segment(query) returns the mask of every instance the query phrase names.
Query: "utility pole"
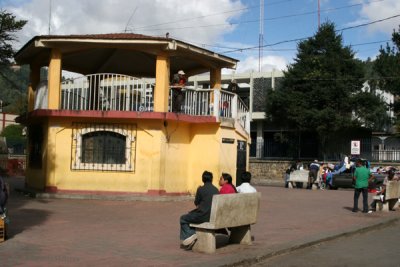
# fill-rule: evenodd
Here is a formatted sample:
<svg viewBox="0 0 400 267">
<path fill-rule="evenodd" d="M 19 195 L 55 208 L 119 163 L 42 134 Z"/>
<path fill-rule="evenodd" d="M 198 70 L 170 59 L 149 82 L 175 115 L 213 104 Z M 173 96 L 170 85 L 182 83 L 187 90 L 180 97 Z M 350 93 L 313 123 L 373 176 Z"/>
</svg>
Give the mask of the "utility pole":
<svg viewBox="0 0 400 267">
<path fill-rule="evenodd" d="M 264 23 L 264 0 L 260 0 L 260 21 L 259 44 L 259 72 L 261 72 L 262 66 L 263 48 L 263 41 Z"/>
<path fill-rule="evenodd" d="M 318 0 L 318 30 L 320 27 L 320 0 Z"/>
<path fill-rule="evenodd" d="M 51 31 L 51 24 L 52 8 L 52 0 L 49 0 L 49 15 L 48 30 L 48 35 L 50 35 Z"/>
</svg>

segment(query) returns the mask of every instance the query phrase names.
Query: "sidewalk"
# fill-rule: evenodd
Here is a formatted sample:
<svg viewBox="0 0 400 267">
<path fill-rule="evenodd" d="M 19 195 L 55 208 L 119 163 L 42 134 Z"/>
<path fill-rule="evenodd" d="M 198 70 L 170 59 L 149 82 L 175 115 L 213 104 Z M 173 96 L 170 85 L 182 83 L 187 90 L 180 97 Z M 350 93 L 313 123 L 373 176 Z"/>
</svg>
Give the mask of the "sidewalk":
<svg viewBox="0 0 400 267">
<path fill-rule="evenodd" d="M 320 190 L 291 189 L 258 186 L 257 190 L 263 193 L 258 222 L 252 228 L 252 234 L 255 239 L 252 246 L 229 245 L 218 249 L 216 254 L 210 255 L 181 250 L 179 246 L 179 216 L 193 208 L 192 199 L 181 199 L 165 198 L 158 201 L 142 201 L 147 199 L 125 201 L 70 199 L 33 199 L 13 191 L 8 205 L 11 222 L 9 230 L 9 240 L 0 244 L 0 257 L 2 266 L 154 266 L 227 266 L 240 263 L 247 264 L 267 257 L 341 236 L 382 226 L 400 219 L 400 211 L 367 214 L 351 212 L 353 197 L 353 190 L 324 191 Z M 23 178 L 5 178 L 14 186 L 23 186 Z"/>
</svg>

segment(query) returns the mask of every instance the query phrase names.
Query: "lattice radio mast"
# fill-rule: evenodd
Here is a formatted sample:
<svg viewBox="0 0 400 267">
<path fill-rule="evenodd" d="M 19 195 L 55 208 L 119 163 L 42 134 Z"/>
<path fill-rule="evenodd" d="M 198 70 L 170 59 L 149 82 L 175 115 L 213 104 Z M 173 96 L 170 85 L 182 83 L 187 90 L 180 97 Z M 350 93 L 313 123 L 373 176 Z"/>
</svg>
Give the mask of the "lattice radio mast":
<svg viewBox="0 0 400 267">
<path fill-rule="evenodd" d="M 49 15 L 48 30 L 48 35 L 50 35 L 51 31 L 51 27 L 52 11 L 52 0 L 49 0 Z"/>
<path fill-rule="evenodd" d="M 318 30 L 320 27 L 320 0 L 318 0 Z"/>
<path fill-rule="evenodd" d="M 264 0 L 260 0 L 260 21 L 259 44 L 259 72 L 261 72 L 262 66 L 263 48 L 263 39 L 264 25 Z"/>
</svg>

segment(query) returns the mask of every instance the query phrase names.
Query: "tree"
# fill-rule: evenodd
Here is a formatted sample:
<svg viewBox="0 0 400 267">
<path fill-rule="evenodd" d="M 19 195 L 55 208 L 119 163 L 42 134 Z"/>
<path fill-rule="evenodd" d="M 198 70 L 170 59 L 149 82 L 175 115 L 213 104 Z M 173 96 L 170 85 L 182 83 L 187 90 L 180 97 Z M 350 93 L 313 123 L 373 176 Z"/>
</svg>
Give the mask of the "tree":
<svg viewBox="0 0 400 267">
<path fill-rule="evenodd" d="M 354 53 L 351 48 L 342 44 L 342 36 L 337 34 L 333 23 L 329 22 L 322 24 L 315 36 L 303 41 L 298 44 L 298 52 L 293 64 L 288 66 L 288 70 L 284 74 L 284 78 L 279 89 L 267 93 L 267 113 L 277 125 L 302 132 L 316 132 L 321 144 L 325 147 L 327 140 L 346 129 L 363 126 L 372 129 L 379 127 L 378 123 L 382 117 L 386 116 L 386 110 L 383 101 L 372 93 L 362 91 L 364 80 L 364 67 L 362 62 L 354 58 Z"/>
<path fill-rule="evenodd" d="M 7 144 L 8 148 L 13 148 L 14 152 L 20 151 L 20 153 L 23 152 L 23 151 L 26 146 L 27 141 L 26 137 L 24 133 L 24 126 L 15 124 L 11 125 L 9 125 L 4 128 L 0 134 L 1 137 L 5 137 L 6 139 Z"/>
<path fill-rule="evenodd" d="M 12 14 L 4 10 L 0 10 L 0 66 L 9 66 L 11 62 L 10 62 L 15 52 L 12 46 L 12 43 L 17 40 L 15 33 L 23 28 L 27 21 L 25 20 L 16 20 L 16 17 Z"/>
<path fill-rule="evenodd" d="M 17 70 L 13 70 L 9 68 L 4 68 L 0 70 L 3 75 L 0 75 L 0 99 L 4 102 L 10 103 L 5 108 L 4 106 L 3 111 L 14 114 L 21 114 L 27 111 L 27 100 L 26 93 L 29 82 L 29 65 L 25 65 Z M 5 76 L 8 78 L 4 79 L 3 74 Z"/>
<path fill-rule="evenodd" d="M 22 29 L 27 22 L 26 20 L 17 20 L 15 16 L 5 10 L 0 10 L 0 87 L 1 89 L 0 96 L 3 101 L 9 102 L 12 104 L 5 108 L 5 111 L 16 113 L 23 113 L 26 109 L 25 105 L 22 105 L 22 102 L 26 101 L 26 96 L 25 89 L 27 85 L 28 77 L 26 72 L 15 72 L 10 69 L 11 61 L 15 53 L 12 45 L 17 39 L 15 35 L 16 32 Z M 19 79 L 20 73 L 24 73 L 24 79 Z"/>
<path fill-rule="evenodd" d="M 24 126 L 16 124 L 12 124 L 5 127 L 0 134 L 0 136 L 5 137 L 23 137 L 23 130 Z"/>
<path fill-rule="evenodd" d="M 395 29 L 392 34 L 392 40 L 393 46 L 390 46 L 388 42 L 385 48 L 381 47 L 379 52 L 380 52 L 375 61 L 374 60 L 373 70 L 376 77 L 371 82 L 372 86 L 376 89 L 380 89 L 384 91 L 390 92 L 396 96 L 400 96 L 400 25 L 399 29 L 396 33 Z M 398 117 L 400 110 L 400 104 L 398 98 L 394 104 L 394 111 Z M 399 126 L 400 122 L 397 117 L 396 125 Z"/>
</svg>

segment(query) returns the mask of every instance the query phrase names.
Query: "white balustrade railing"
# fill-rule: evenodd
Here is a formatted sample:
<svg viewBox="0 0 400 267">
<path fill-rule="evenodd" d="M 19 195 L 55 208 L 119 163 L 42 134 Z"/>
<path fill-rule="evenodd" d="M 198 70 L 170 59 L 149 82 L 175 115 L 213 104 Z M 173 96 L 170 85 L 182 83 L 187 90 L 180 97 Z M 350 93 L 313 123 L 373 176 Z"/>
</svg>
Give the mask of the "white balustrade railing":
<svg viewBox="0 0 400 267">
<path fill-rule="evenodd" d="M 154 110 L 153 103 L 154 84 L 144 80 L 124 75 L 114 74 L 94 74 L 73 79 L 69 79 L 61 83 L 61 109 L 68 110 L 136 111 L 145 111 L 150 112 Z M 242 100 L 235 94 L 227 91 L 216 89 L 196 89 L 188 87 L 182 88 L 171 88 L 169 96 L 169 112 L 175 112 L 197 116 L 213 116 L 223 118 L 232 118 L 236 120 L 249 132 L 250 128 L 250 118 L 248 109 Z"/>
<path fill-rule="evenodd" d="M 233 112 L 235 107 L 235 105 L 231 105 L 235 102 L 233 101 L 236 96 L 236 94 L 227 91 L 221 90 L 220 92 L 219 104 L 218 102 L 219 110 L 219 116 L 222 117 L 229 118 L 233 118 L 233 117 L 236 113 Z"/>
<path fill-rule="evenodd" d="M 237 112 L 236 112 L 233 114 L 237 114 L 237 116 L 236 118 L 243 127 L 249 132 L 250 132 L 250 114 L 248 108 L 241 98 L 237 97 L 237 95 L 236 94 L 237 99 L 236 104 L 237 102 Z"/>
<path fill-rule="evenodd" d="M 69 79 L 61 83 L 61 109 L 74 110 L 100 110 L 105 111 L 109 110 L 124 111 L 153 111 L 153 91 L 154 85 L 143 80 L 124 75 L 114 74 L 94 74 L 73 79 Z"/>
<path fill-rule="evenodd" d="M 169 112 L 178 112 L 191 115 L 207 116 L 212 115 L 212 108 L 211 101 L 213 90 L 209 89 L 203 89 L 181 88 L 171 88 L 170 92 L 169 105 Z"/>
</svg>

